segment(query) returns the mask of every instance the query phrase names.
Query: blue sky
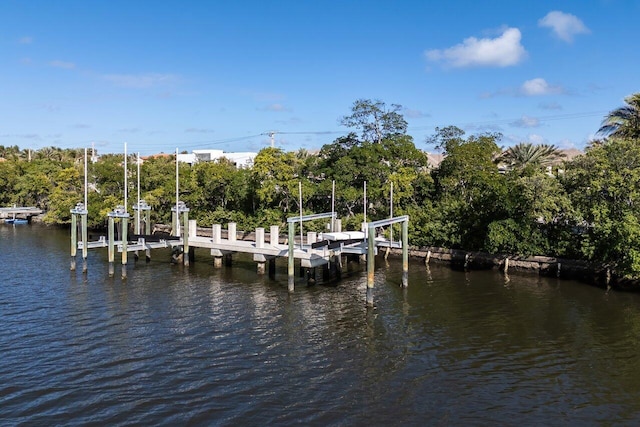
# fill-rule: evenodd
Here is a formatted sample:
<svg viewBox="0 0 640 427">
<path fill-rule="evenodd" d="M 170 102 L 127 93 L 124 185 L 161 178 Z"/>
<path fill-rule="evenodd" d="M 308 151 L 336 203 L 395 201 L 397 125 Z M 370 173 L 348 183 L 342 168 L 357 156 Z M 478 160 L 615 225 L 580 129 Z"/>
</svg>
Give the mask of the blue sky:
<svg viewBox="0 0 640 427">
<path fill-rule="evenodd" d="M 302 148 L 317 149 L 349 131 L 338 123 L 358 98 L 375 99 L 401 106 L 417 147 L 432 150 L 424 141 L 437 127 L 456 125 L 470 134 L 488 131 L 502 132 L 504 147 L 523 141 L 581 148 L 594 136 L 606 112 L 623 105 L 625 97 L 640 90 L 640 24 L 640 0 L 514 1 L 453 0 L 449 1 L 241 1 L 83 1 L 0 0 L 0 144 L 36 149 L 52 145 L 66 148 L 95 146 L 101 153 L 121 151 L 125 141 L 130 151 L 144 154 L 210 148 L 228 151 L 256 151 L 269 145 L 268 131 L 276 131 L 275 144 L 288 151 Z"/>
</svg>

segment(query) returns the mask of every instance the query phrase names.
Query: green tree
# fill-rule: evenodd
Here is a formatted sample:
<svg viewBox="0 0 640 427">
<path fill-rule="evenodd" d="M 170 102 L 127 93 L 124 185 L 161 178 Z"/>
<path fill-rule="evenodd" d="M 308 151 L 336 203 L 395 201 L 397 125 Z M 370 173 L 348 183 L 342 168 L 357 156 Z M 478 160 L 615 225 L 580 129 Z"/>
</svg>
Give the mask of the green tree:
<svg viewBox="0 0 640 427">
<path fill-rule="evenodd" d="M 152 208 L 151 215 L 152 221 L 170 224 L 171 218 L 171 209 L 175 204 L 175 156 L 161 156 L 146 159 L 140 168 L 141 178 L 141 196 Z"/>
<path fill-rule="evenodd" d="M 610 112 L 604 119 L 600 128 L 597 133 L 605 137 L 622 138 L 637 140 L 640 138 L 640 93 L 636 93 L 629 96 L 625 99 L 626 105 L 618 108 Z"/>
<path fill-rule="evenodd" d="M 465 137 L 464 139 L 465 132 L 461 129 L 455 126 L 447 126 L 442 128 L 438 127 L 435 128 L 435 133 L 427 137 L 425 141 L 427 145 L 433 145 L 435 149 L 444 151 L 445 153 L 450 151 L 455 147 L 465 143 Z"/>
<path fill-rule="evenodd" d="M 248 184 L 247 174 L 237 169 L 235 165 L 226 159 L 220 159 L 219 161 L 213 162 L 201 162 L 194 165 L 191 177 L 194 189 L 194 202 L 192 207 L 202 212 L 208 211 L 212 211 L 218 208 L 226 210 L 230 210 L 241 209 L 246 206 L 245 201 L 248 189 Z"/>
<path fill-rule="evenodd" d="M 363 199 L 364 183 L 367 183 L 368 212 L 369 218 L 379 218 L 389 214 L 390 183 L 394 183 L 394 203 L 398 209 L 403 209 L 416 202 L 414 187 L 420 177 L 422 185 L 430 180 L 427 168 L 427 154 L 416 148 L 411 137 L 407 135 L 394 134 L 385 138 L 379 143 L 358 140 L 356 135 L 352 133 L 344 137 L 338 138 L 334 143 L 323 146 L 319 154 L 318 166 L 319 176 L 324 178 L 321 194 L 330 194 L 331 182 L 336 181 L 336 207 L 339 214 L 351 217 L 364 212 Z"/>
<path fill-rule="evenodd" d="M 14 202 L 14 195 L 16 191 L 15 189 L 19 176 L 19 171 L 20 169 L 16 161 L 12 160 L 8 160 L 0 162 L 0 206 L 4 206 L 9 205 Z"/>
<path fill-rule="evenodd" d="M 299 191 L 299 182 L 302 182 L 303 204 L 314 196 L 315 188 L 306 177 L 300 175 L 301 170 L 300 161 L 293 152 L 285 152 L 281 149 L 269 147 L 261 150 L 254 160 L 254 165 L 252 169 L 252 178 L 258 202 L 262 207 L 280 209 L 284 215 L 297 211 L 299 207 L 298 195 Z"/>
<path fill-rule="evenodd" d="M 347 127 L 359 129 L 363 140 L 373 142 L 381 143 L 383 139 L 387 138 L 393 135 L 402 135 L 406 133 L 408 124 L 400 112 L 403 106 L 393 103 L 389 109 L 385 103 L 379 100 L 359 99 L 354 102 L 351 114 L 341 118 L 340 123 Z"/>
<path fill-rule="evenodd" d="M 100 194 L 104 196 L 109 195 L 116 195 L 121 196 L 124 192 L 124 168 L 123 170 L 124 159 L 123 155 L 117 154 L 107 154 L 102 156 L 101 156 L 99 161 L 93 165 L 93 168 L 96 186 Z"/>
<path fill-rule="evenodd" d="M 640 146 L 633 140 L 621 139 L 589 149 L 586 154 L 567 163 L 564 180 L 565 186 L 581 219 L 584 230 L 581 249 L 586 259 L 612 267 L 621 275 L 635 278 L 640 277 Z"/>
<path fill-rule="evenodd" d="M 488 252 L 497 253 L 505 253 L 521 255 L 549 255 L 558 256 L 574 255 L 575 242 L 571 240 L 574 236 L 571 232 L 575 224 L 573 209 L 570 199 L 560 182 L 555 178 L 538 170 L 530 174 L 523 175 L 515 171 L 507 175 L 508 193 L 505 212 L 506 218 L 497 220 L 490 223 L 485 248 Z"/>
<path fill-rule="evenodd" d="M 509 169 L 524 169 L 528 167 L 536 169 L 545 168 L 555 164 L 565 156 L 558 148 L 553 145 L 542 144 L 536 145 L 529 143 L 520 143 L 506 149 L 497 159 Z"/>
<path fill-rule="evenodd" d="M 45 222 L 51 224 L 69 224 L 71 217 L 70 211 L 83 198 L 82 179 L 80 172 L 77 167 L 70 167 L 61 170 L 56 174 L 55 179 L 56 185 L 52 192 L 51 197 L 50 204 L 44 219 Z"/>
<path fill-rule="evenodd" d="M 501 136 L 497 134 L 487 134 L 462 138 L 463 134 L 453 131 L 453 139 L 441 139 L 441 146 L 446 148 L 445 157 L 433 174 L 435 183 L 436 201 L 435 210 L 432 222 L 432 244 L 451 247 L 478 250 L 483 248 L 489 225 L 493 221 L 506 218 L 505 204 L 507 197 L 507 189 L 505 177 L 501 174 L 493 160 L 500 152 L 497 142 Z"/>
</svg>

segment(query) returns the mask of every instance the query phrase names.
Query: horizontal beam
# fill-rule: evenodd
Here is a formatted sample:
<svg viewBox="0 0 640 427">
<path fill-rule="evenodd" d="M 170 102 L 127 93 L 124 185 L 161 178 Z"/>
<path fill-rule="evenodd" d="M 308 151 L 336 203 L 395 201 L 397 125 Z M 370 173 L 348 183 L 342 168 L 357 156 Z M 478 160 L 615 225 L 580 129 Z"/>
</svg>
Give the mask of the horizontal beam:
<svg viewBox="0 0 640 427">
<path fill-rule="evenodd" d="M 287 223 L 295 223 L 301 221 L 307 221 L 326 218 L 334 217 L 336 216 L 335 212 L 327 212 L 329 213 L 314 214 L 302 216 L 292 217 L 287 218 Z"/>
<path fill-rule="evenodd" d="M 381 227 L 397 223 L 404 222 L 409 222 L 409 218 L 408 214 L 403 216 L 386 219 L 370 222 L 366 224 L 367 228 L 370 228 Z"/>
</svg>

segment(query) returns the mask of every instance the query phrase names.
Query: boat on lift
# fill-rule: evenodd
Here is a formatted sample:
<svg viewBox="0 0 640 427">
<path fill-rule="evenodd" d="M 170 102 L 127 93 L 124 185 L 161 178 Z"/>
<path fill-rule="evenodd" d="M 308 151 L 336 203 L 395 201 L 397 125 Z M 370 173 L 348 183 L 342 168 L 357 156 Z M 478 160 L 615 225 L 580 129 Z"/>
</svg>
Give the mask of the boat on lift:
<svg viewBox="0 0 640 427">
<path fill-rule="evenodd" d="M 28 220 L 27 219 L 15 218 L 8 218 L 3 221 L 7 224 L 20 225 L 24 224 L 28 224 Z"/>
</svg>

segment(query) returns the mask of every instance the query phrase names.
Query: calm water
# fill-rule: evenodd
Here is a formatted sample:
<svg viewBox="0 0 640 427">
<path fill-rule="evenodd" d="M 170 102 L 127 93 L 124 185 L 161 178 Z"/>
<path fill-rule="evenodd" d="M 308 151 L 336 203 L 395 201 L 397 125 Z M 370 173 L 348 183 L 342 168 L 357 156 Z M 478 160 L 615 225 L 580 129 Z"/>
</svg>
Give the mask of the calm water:
<svg viewBox="0 0 640 427">
<path fill-rule="evenodd" d="M 107 276 L 106 250 L 90 252 L 88 275 L 69 271 L 69 233 L 38 226 L 0 226 L 0 425 L 339 425 L 637 425 L 640 421 L 640 295 L 610 292 L 568 281 L 511 275 L 509 283 L 496 272 L 455 272 L 444 266 L 427 269 L 417 261 L 410 266 L 409 289 L 399 289 L 401 263 L 378 260 L 375 289 L 376 310 L 364 306 L 365 275 L 357 272 L 333 287 L 296 285 L 295 294 L 287 293 L 286 262 L 279 263 L 276 280 L 256 276 L 254 263 L 248 258 L 238 260 L 233 268 L 214 270 L 205 251 L 198 253 L 196 263 L 187 269 L 167 263 L 169 252 L 155 252 L 151 263 L 130 263 L 127 281 Z"/>
</svg>

